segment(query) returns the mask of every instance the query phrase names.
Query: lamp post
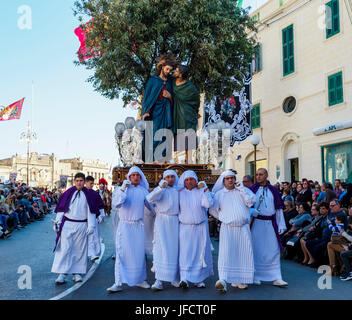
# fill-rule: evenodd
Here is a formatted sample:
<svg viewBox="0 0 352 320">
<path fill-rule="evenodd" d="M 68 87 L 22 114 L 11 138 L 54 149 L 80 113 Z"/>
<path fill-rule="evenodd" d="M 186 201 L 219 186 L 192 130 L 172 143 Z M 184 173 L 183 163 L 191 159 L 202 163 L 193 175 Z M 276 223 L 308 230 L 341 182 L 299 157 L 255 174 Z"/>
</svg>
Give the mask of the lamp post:
<svg viewBox="0 0 352 320">
<path fill-rule="evenodd" d="M 140 136 L 146 127 L 146 122 L 143 120 L 136 120 L 132 117 L 127 117 L 124 123 L 118 122 L 115 126 L 115 139 L 118 147 L 120 159 L 124 166 L 129 165 L 131 162 L 139 160 L 138 159 L 142 160 L 142 154 L 136 148 L 141 144 Z"/>
<path fill-rule="evenodd" d="M 257 157 L 256 159 L 256 154 L 257 146 L 260 142 L 260 137 L 256 135 L 252 135 L 250 138 L 250 142 L 254 147 L 254 178 L 253 176 L 254 180 L 254 183 L 256 183 L 256 169 L 257 171 L 256 165 Z"/>
<path fill-rule="evenodd" d="M 26 164 L 27 170 L 27 178 L 26 183 L 27 181 L 27 186 L 29 186 L 29 161 L 30 149 L 30 145 L 34 142 L 38 142 L 37 134 L 32 129 L 29 121 L 28 120 L 26 131 L 23 131 L 20 135 L 20 142 L 24 142 L 24 140 L 27 144 L 27 160 Z"/>
</svg>

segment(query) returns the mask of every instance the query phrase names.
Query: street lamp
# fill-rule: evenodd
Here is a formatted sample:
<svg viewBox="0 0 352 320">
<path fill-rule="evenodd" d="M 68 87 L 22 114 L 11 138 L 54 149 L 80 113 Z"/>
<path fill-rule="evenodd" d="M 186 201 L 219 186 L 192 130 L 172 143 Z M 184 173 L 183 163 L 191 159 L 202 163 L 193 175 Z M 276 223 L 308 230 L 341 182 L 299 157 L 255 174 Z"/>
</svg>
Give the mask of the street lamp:
<svg viewBox="0 0 352 320">
<path fill-rule="evenodd" d="M 118 122 L 115 126 L 115 139 L 118 147 L 120 158 L 123 164 L 126 165 L 126 163 L 130 161 L 128 157 L 132 156 L 135 151 L 135 145 L 139 143 L 139 137 L 146 128 L 146 122 L 143 120 L 136 120 L 132 117 L 127 117 L 124 122 Z M 126 137 L 127 141 L 123 141 L 124 134 L 126 130 L 128 134 Z M 126 154 L 128 156 L 126 159 Z"/>
<path fill-rule="evenodd" d="M 256 155 L 257 146 L 260 142 L 260 137 L 256 135 L 252 135 L 251 137 L 250 135 L 250 142 L 254 147 L 254 178 L 253 176 L 254 180 L 254 183 L 256 183 L 256 169 L 257 171 L 256 164 L 256 160 L 257 162 Z"/>
<path fill-rule="evenodd" d="M 26 162 L 27 170 L 27 187 L 29 187 L 29 163 L 30 145 L 34 142 L 38 143 L 38 140 L 36 132 L 32 131 L 32 129 L 29 121 L 28 120 L 26 131 L 23 131 L 20 135 L 20 141 L 21 143 L 25 141 L 27 144 L 27 164 Z"/>
</svg>

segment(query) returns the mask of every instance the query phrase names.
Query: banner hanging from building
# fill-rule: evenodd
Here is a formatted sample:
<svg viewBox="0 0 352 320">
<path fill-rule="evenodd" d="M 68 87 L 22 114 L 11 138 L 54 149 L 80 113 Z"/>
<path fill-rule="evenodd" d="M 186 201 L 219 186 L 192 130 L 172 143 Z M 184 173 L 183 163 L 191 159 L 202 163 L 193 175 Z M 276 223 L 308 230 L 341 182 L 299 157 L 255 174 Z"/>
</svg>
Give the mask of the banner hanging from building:
<svg viewBox="0 0 352 320">
<path fill-rule="evenodd" d="M 22 99 L 0 110 L 0 121 L 6 121 L 16 119 L 20 119 L 21 115 L 22 108 L 23 104 L 25 98 Z"/>
<path fill-rule="evenodd" d="M 68 177 L 67 175 L 60 175 L 60 182 L 59 189 L 66 189 L 67 185 Z"/>
<path fill-rule="evenodd" d="M 9 180 L 13 185 L 16 181 L 17 177 L 17 173 L 10 173 L 9 178 Z"/>
</svg>

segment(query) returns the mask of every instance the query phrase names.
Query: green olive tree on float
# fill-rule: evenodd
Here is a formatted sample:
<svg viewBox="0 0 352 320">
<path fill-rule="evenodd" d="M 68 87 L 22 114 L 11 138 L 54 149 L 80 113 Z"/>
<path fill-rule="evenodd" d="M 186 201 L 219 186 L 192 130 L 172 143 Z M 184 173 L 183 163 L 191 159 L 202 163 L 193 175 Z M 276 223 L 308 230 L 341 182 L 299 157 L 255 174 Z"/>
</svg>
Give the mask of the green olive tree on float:
<svg viewBox="0 0 352 320">
<path fill-rule="evenodd" d="M 242 79 L 254 52 L 255 40 L 248 35 L 256 31 L 254 24 L 247 11 L 238 7 L 236 1 L 230 0 L 94 0 L 76 0 L 74 7 L 74 14 L 82 21 L 91 20 L 87 41 L 88 49 L 99 51 L 99 55 L 95 57 L 75 63 L 93 71 L 88 80 L 99 93 L 111 99 L 122 97 L 125 105 L 132 101 L 139 101 L 147 81 L 154 72 L 158 57 L 164 53 L 173 53 L 179 61 L 190 66 L 190 78 L 200 91 L 206 93 L 206 101 L 216 96 L 220 97 L 231 96 L 233 90 L 242 88 Z"/>
</svg>

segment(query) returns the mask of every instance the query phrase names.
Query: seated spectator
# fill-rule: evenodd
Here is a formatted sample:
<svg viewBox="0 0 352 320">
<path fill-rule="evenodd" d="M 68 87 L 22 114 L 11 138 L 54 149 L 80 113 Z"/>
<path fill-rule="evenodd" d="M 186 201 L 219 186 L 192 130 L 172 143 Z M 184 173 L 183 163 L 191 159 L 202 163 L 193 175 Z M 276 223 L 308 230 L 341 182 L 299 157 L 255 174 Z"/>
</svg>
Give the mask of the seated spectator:
<svg viewBox="0 0 352 320">
<path fill-rule="evenodd" d="M 338 213 L 335 218 L 335 223 L 332 223 L 329 219 L 327 220 L 330 231 L 332 232 L 331 239 L 327 246 L 330 267 L 331 269 L 331 275 L 335 276 L 340 274 L 342 272 L 342 268 L 338 268 L 341 267 L 344 265 L 340 259 L 340 253 L 344 250 L 342 245 L 346 245 L 350 242 L 344 237 L 342 235 L 345 230 L 345 226 L 346 222 L 345 219 L 345 215 Z"/>
<path fill-rule="evenodd" d="M 284 201 L 285 208 L 283 211 L 286 224 L 288 230 L 289 229 L 292 227 L 289 223 L 289 220 L 297 216 L 298 214 L 298 212 L 293 204 L 293 202 L 291 201 Z"/>
<path fill-rule="evenodd" d="M 309 224 L 311 221 L 310 207 L 305 203 L 302 203 L 298 205 L 298 215 L 297 215 L 293 218 L 289 220 L 289 225 L 291 225 L 291 227 L 282 237 L 282 242 L 285 247 L 287 241 L 295 234 L 298 229 L 303 227 Z"/>
<path fill-rule="evenodd" d="M 5 194 L 4 190 L 0 190 L 0 205 L 2 205 L 5 201 Z"/>
<path fill-rule="evenodd" d="M 299 181 L 296 185 L 296 192 L 295 199 L 295 203 L 299 203 L 298 199 L 297 199 L 300 193 L 303 189 L 303 187 L 301 183 Z"/>
<path fill-rule="evenodd" d="M 338 197 L 340 196 L 342 192 L 341 187 L 341 180 L 339 179 L 335 179 L 334 184 L 334 188 L 333 192 L 334 191 L 336 195 L 336 198 L 340 198 Z"/>
<path fill-rule="evenodd" d="M 9 209 L 9 214 L 7 223 L 9 228 L 11 228 L 11 230 L 19 230 L 25 226 L 23 226 L 20 224 L 20 220 L 18 215 L 16 211 L 12 208 Z"/>
<path fill-rule="evenodd" d="M 299 203 L 305 203 L 312 202 L 312 193 L 311 191 L 309 182 L 306 180 L 300 185 L 302 186 L 302 190 L 299 191 L 297 187 L 297 191 L 299 192 L 296 198 L 296 201 Z"/>
<path fill-rule="evenodd" d="M 14 209 L 15 209 L 16 200 L 16 196 L 15 191 L 14 189 L 11 189 L 9 194 L 5 199 L 5 203 L 10 207 Z"/>
<path fill-rule="evenodd" d="M 347 245 L 342 245 L 343 249 L 340 254 L 340 257 L 344 265 L 345 269 L 345 273 L 341 275 L 340 279 L 343 281 L 351 280 L 352 279 L 352 275 L 351 264 L 350 260 L 352 257 L 352 216 L 348 216 L 348 226 L 347 231 L 342 232 L 341 235 L 346 238 L 349 242 L 349 244 Z"/>
<path fill-rule="evenodd" d="M 290 202 L 294 203 L 294 199 L 292 195 L 291 196 L 290 192 L 291 194 L 289 184 L 290 183 L 287 182 L 283 183 L 282 200 L 285 201 L 292 201 Z"/>
<path fill-rule="evenodd" d="M 331 232 L 328 226 L 327 219 L 332 219 L 336 215 L 328 211 L 329 207 L 328 203 L 321 203 L 320 206 L 320 213 L 323 217 L 317 225 L 311 228 L 311 231 L 314 231 L 314 238 L 306 240 L 305 242 L 302 238 L 301 244 L 302 250 L 306 252 L 309 257 L 309 259 L 306 265 L 313 268 L 318 267 L 319 259 L 320 261 L 325 251 L 326 253 L 328 241 L 330 243 Z"/>
<path fill-rule="evenodd" d="M 7 222 L 8 216 L 6 213 L 4 208 L 2 207 L 0 207 L 0 218 L 1 234 L 0 238 L 3 239 L 5 239 L 11 236 L 12 232 L 9 230 L 8 229 Z"/>
<path fill-rule="evenodd" d="M 290 191 L 291 197 L 292 195 L 295 200 L 297 193 L 297 182 L 292 182 L 291 186 L 290 190 L 291 188 L 291 193 Z"/>
<path fill-rule="evenodd" d="M 319 189 L 317 186 L 316 189 L 317 190 L 316 193 L 319 192 L 318 197 L 317 195 L 317 200 L 315 200 L 319 203 L 325 202 L 324 201 L 326 194 L 326 192 L 321 190 L 323 189 L 319 186 Z"/>
<path fill-rule="evenodd" d="M 347 217 L 346 213 L 342 210 L 340 202 L 336 199 L 333 199 L 330 203 L 330 210 L 334 218 L 337 214 L 341 214 L 345 217 L 344 220 L 345 228 L 347 228 Z"/>
<path fill-rule="evenodd" d="M 297 231 L 296 235 L 300 241 L 299 240 L 299 245 L 300 245 L 297 249 L 298 251 L 303 253 L 303 259 L 299 261 L 302 264 L 307 264 L 309 260 L 309 255 L 304 245 L 303 249 L 301 243 L 304 242 L 305 245 L 305 243 L 308 239 L 313 239 L 315 236 L 315 229 L 320 222 L 323 216 L 321 215 L 320 214 L 320 205 L 316 204 L 313 204 L 311 211 L 312 217 L 313 217 L 313 221 L 308 225 L 303 228 L 302 228 Z M 326 210 L 328 210 L 329 206 L 330 205 L 326 204 L 325 205 Z"/>
<path fill-rule="evenodd" d="M 29 214 L 32 219 L 39 220 L 43 220 L 44 218 L 44 214 L 40 212 L 39 207 L 37 203 L 33 203 L 33 204 L 29 212 Z"/>
<path fill-rule="evenodd" d="M 213 217 L 209 215 L 208 217 L 209 227 L 209 231 L 210 237 L 213 237 L 217 238 L 219 237 L 218 228 L 218 220 Z"/>
<path fill-rule="evenodd" d="M 17 205 L 16 212 L 18 215 L 20 222 L 21 225 L 24 226 L 28 225 L 30 222 L 30 218 L 28 213 L 27 213 L 22 205 Z"/>
<path fill-rule="evenodd" d="M 332 200 L 336 198 L 336 195 L 331 184 L 329 183 L 323 183 L 322 186 L 322 191 L 326 192 L 325 193 L 324 202 L 330 203 Z"/>
<path fill-rule="evenodd" d="M 352 184 L 347 184 L 345 188 L 346 188 L 346 192 L 344 196 L 341 197 L 341 206 L 345 208 L 349 208 L 352 204 Z"/>
</svg>

